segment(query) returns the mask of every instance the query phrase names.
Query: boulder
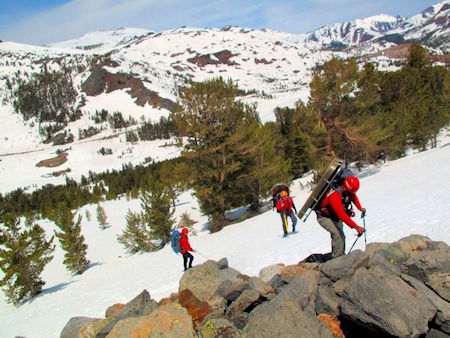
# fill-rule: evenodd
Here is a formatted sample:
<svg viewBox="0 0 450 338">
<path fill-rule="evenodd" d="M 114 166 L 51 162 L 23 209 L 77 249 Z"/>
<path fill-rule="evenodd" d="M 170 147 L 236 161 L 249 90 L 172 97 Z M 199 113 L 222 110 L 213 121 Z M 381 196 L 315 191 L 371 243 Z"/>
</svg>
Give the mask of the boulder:
<svg viewBox="0 0 450 338">
<path fill-rule="evenodd" d="M 242 336 L 250 338 L 297 337 L 320 338 L 333 337 L 329 328 L 322 322 L 313 315 L 303 311 L 298 303 L 294 301 L 278 302 L 268 301 L 257 307 L 250 313 L 247 324 L 242 331 Z"/>
<path fill-rule="evenodd" d="M 433 317 L 437 314 L 437 309 L 425 296 L 418 292 L 398 276 L 387 274 L 382 269 L 373 269 L 359 268 L 354 274 L 351 280 L 347 283 L 341 296 L 340 306 L 341 314 L 345 316 L 350 320 L 359 323 L 375 328 L 381 334 L 387 334 L 395 336 L 407 337 L 416 337 L 426 334 L 429 329 L 428 324 Z"/>
<path fill-rule="evenodd" d="M 250 307 L 259 300 L 260 296 L 260 292 L 256 290 L 252 289 L 247 289 L 240 295 L 238 299 L 231 304 L 227 309 L 225 317 L 232 321 L 239 318 L 240 314 Z"/>
<path fill-rule="evenodd" d="M 142 292 L 129 302 L 125 304 L 121 309 L 119 305 L 115 310 L 114 308 L 114 314 L 117 319 L 140 316 L 144 315 L 149 314 L 155 309 L 159 306 L 157 302 L 151 299 L 150 293 L 146 290 L 143 290 Z M 109 313 L 113 312 L 113 309 L 110 309 Z"/>
<path fill-rule="evenodd" d="M 179 302 L 188 312 L 191 316 L 195 326 L 199 325 L 203 320 L 206 316 L 213 312 L 213 308 L 206 302 L 201 301 L 197 298 L 195 296 L 190 290 L 186 289 L 181 291 L 179 295 Z"/>
<path fill-rule="evenodd" d="M 369 258 L 365 253 L 360 250 L 355 250 L 349 254 L 338 257 L 328 261 L 323 264 L 320 269 L 322 276 L 334 282 L 335 282 L 347 274 L 351 274 L 359 268 L 368 266 Z"/>
<path fill-rule="evenodd" d="M 179 290 L 180 292 L 185 289 L 189 289 L 199 300 L 208 301 L 215 293 L 218 288 L 225 280 L 229 280 L 233 283 L 234 282 L 242 281 L 243 278 L 239 271 L 231 268 L 219 268 L 217 262 L 209 260 L 202 264 L 186 271 L 181 278 L 179 285 Z"/>
<path fill-rule="evenodd" d="M 274 264 L 266 267 L 260 270 L 258 277 L 267 283 L 272 279 L 275 275 L 280 274 L 285 265 L 281 263 L 277 264 Z"/>
<path fill-rule="evenodd" d="M 279 294 L 272 299 L 271 302 L 284 303 L 289 300 L 292 300 L 298 302 L 302 309 L 311 313 L 315 315 L 315 300 L 317 292 L 319 276 L 317 271 L 314 276 L 309 276 L 315 273 L 311 271 L 304 271 L 303 275 L 298 275 L 288 284 L 280 290 Z"/>
<path fill-rule="evenodd" d="M 80 333 L 81 331 L 85 331 L 85 327 L 86 327 L 93 323 L 104 320 L 100 318 L 77 317 L 72 317 L 66 324 L 63 329 L 60 336 L 62 338 L 74 338 L 81 337 Z"/>
<path fill-rule="evenodd" d="M 442 298 L 431 289 L 426 286 L 423 282 L 411 276 L 402 273 L 401 278 L 418 292 L 428 298 L 428 300 L 439 310 L 435 319 L 435 324 L 439 327 L 441 331 L 445 332 L 450 335 L 450 303 Z"/>
<path fill-rule="evenodd" d="M 191 338 L 195 337 L 195 334 L 191 317 L 185 308 L 178 304 L 172 303 L 158 308 L 148 315 L 137 317 L 124 318 L 117 323 L 108 335 L 108 338 L 137 337 L 187 337 Z"/>
</svg>

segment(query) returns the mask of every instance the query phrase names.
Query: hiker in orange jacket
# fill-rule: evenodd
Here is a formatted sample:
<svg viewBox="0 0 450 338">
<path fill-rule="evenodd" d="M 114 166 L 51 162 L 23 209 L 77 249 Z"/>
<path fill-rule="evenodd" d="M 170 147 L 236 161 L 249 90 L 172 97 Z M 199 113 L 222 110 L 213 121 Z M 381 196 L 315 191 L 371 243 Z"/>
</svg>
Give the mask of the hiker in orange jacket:
<svg viewBox="0 0 450 338">
<path fill-rule="evenodd" d="M 193 256 L 190 252 L 195 252 L 195 250 L 191 248 L 188 238 L 188 230 L 187 228 L 183 228 L 180 235 L 180 253 L 181 253 L 183 257 L 184 271 L 185 271 L 190 268 L 192 268 Z"/>
<path fill-rule="evenodd" d="M 284 236 L 287 236 L 288 230 L 288 225 L 287 216 L 291 217 L 292 225 L 292 232 L 295 232 L 296 222 L 297 224 L 297 219 L 293 210 L 294 209 L 296 213 L 297 211 L 293 201 L 292 197 L 290 197 L 286 190 L 280 191 L 280 197 L 276 205 L 277 210 L 280 214 L 282 221 L 282 225 Z"/>
<path fill-rule="evenodd" d="M 332 257 L 334 258 L 345 254 L 345 236 L 343 230 L 343 221 L 350 227 L 355 229 L 360 237 L 364 233 L 365 229 L 359 226 L 351 219 L 355 214 L 351 208 L 352 202 L 361 212 L 361 217 L 365 217 L 366 209 L 362 207 L 356 194 L 360 185 L 358 178 L 354 176 L 350 176 L 345 179 L 343 184 L 335 189 L 330 191 L 321 202 L 320 209 L 317 213 L 317 219 L 320 225 L 331 234 L 332 248 Z"/>
</svg>

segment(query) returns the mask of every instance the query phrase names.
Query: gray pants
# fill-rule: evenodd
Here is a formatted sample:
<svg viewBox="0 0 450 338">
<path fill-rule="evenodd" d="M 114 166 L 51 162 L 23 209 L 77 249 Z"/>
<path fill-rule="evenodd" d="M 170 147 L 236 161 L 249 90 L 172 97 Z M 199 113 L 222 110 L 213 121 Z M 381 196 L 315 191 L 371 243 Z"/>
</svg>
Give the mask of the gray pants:
<svg viewBox="0 0 450 338">
<path fill-rule="evenodd" d="M 343 225 L 342 221 L 336 221 L 331 219 L 327 217 L 322 217 L 318 216 L 317 219 L 319 224 L 326 230 L 331 234 L 332 258 L 344 255 L 345 251 L 345 236 L 343 230 Z"/>
</svg>

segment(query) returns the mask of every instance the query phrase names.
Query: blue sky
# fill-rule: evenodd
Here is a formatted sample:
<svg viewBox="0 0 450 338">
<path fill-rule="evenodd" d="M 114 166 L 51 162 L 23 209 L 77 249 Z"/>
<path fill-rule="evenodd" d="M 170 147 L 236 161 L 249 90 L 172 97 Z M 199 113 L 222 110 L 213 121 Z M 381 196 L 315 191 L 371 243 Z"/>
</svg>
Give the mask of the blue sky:
<svg viewBox="0 0 450 338">
<path fill-rule="evenodd" d="M 214 27 L 221 28 L 227 25 L 234 25 L 256 29 L 265 28 L 294 33 L 305 33 L 326 25 L 379 14 L 399 15 L 409 17 L 419 13 L 428 7 L 441 1 L 412 0 L 238 0 L 79 0 L 0 0 L 0 40 L 40 45 L 80 37 L 86 33 L 98 30 L 108 30 L 123 27 L 143 28 L 154 31 L 161 31 L 185 26 L 198 27 Z"/>
</svg>

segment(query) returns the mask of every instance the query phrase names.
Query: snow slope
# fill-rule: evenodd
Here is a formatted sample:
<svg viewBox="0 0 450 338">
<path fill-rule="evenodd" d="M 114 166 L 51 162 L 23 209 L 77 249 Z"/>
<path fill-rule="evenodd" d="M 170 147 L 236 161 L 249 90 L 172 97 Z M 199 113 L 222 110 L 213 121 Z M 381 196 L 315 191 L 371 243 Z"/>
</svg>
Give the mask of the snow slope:
<svg viewBox="0 0 450 338">
<path fill-rule="evenodd" d="M 36 338 L 58 337 L 69 318 L 77 316 L 104 317 L 107 307 L 115 303 L 126 303 L 144 289 L 149 291 L 153 299 L 159 300 L 177 291 L 179 279 L 182 275 L 182 257 L 175 255 L 168 246 L 156 253 L 127 255 L 115 238 L 125 228 L 125 215 L 128 210 L 139 211 L 139 200 L 128 201 L 124 199 L 101 203 L 105 210 L 110 227 L 101 231 L 95 217 L 96 204 L 85 206 L 78 212 L 83 216 L 82 231 L 88 245 L 88 257 L 91 261 L 91 266 L 84 274 L 72 276 L 62 265 L 63 256 L 58 243 L 54 259 L 46 268 L 42 277 L 47 282 L 42 294 L 22 304 L 16 308 L 6 303 L 4 297 L 0 294 L 0 337 L 5 338 L 17 335 Z M 450 188 L 450 135 L 447 130 L 442 137 L 438 148 L 410 155 L 404 158 L 376 167 L 368 167 L 358 174 L 361 180 L 361 187 L 358 195 L 363 205 L 368 210 L 366 218 L 367 242 L 392 242 L 411 234 L 419 234 L 450 244 L 450 210 L 448 206 L 448 192 Z M 207 258 L 217 260 L 227 256 L 230 266 L 248 275 L 258 275 L 261 268 L 274 263 L 294 264 L 312 253 L 330 252 L 329 234 L 318 225 L 313 214 L 303 223 L 299 223 L 298 234 L 282 239 L 281 220 L 276 212 L 270 211 L 230 226 L 217 233 L 210 234 L 205 230 L 206 218 L 199 212 L 197 203 L 188 191 L 179 197 L 176 212 L 177 217 L 186 211 L 198 222 L 195 226 L 197 234 L 190 237 L 192 247 L 196 249 L 194 264 L 202 264 Z M 306 186 L 310 176 L 297 181 L 291 187 L 294 201 L 299 209 L 310 193 Z M 354 231 L 345 226 L 348 248 L 354 240 Z M 55 227 L 52 222 L 41 222 L 50 237 Z M 354 249 L 364 249 L 364 242 L 361 238 Z M 86 220 L 86 211 L 91 213 L 91 221 Z M 362 225 L 361 219 L 357 218 L 357 222 Z"/>
</svg>

